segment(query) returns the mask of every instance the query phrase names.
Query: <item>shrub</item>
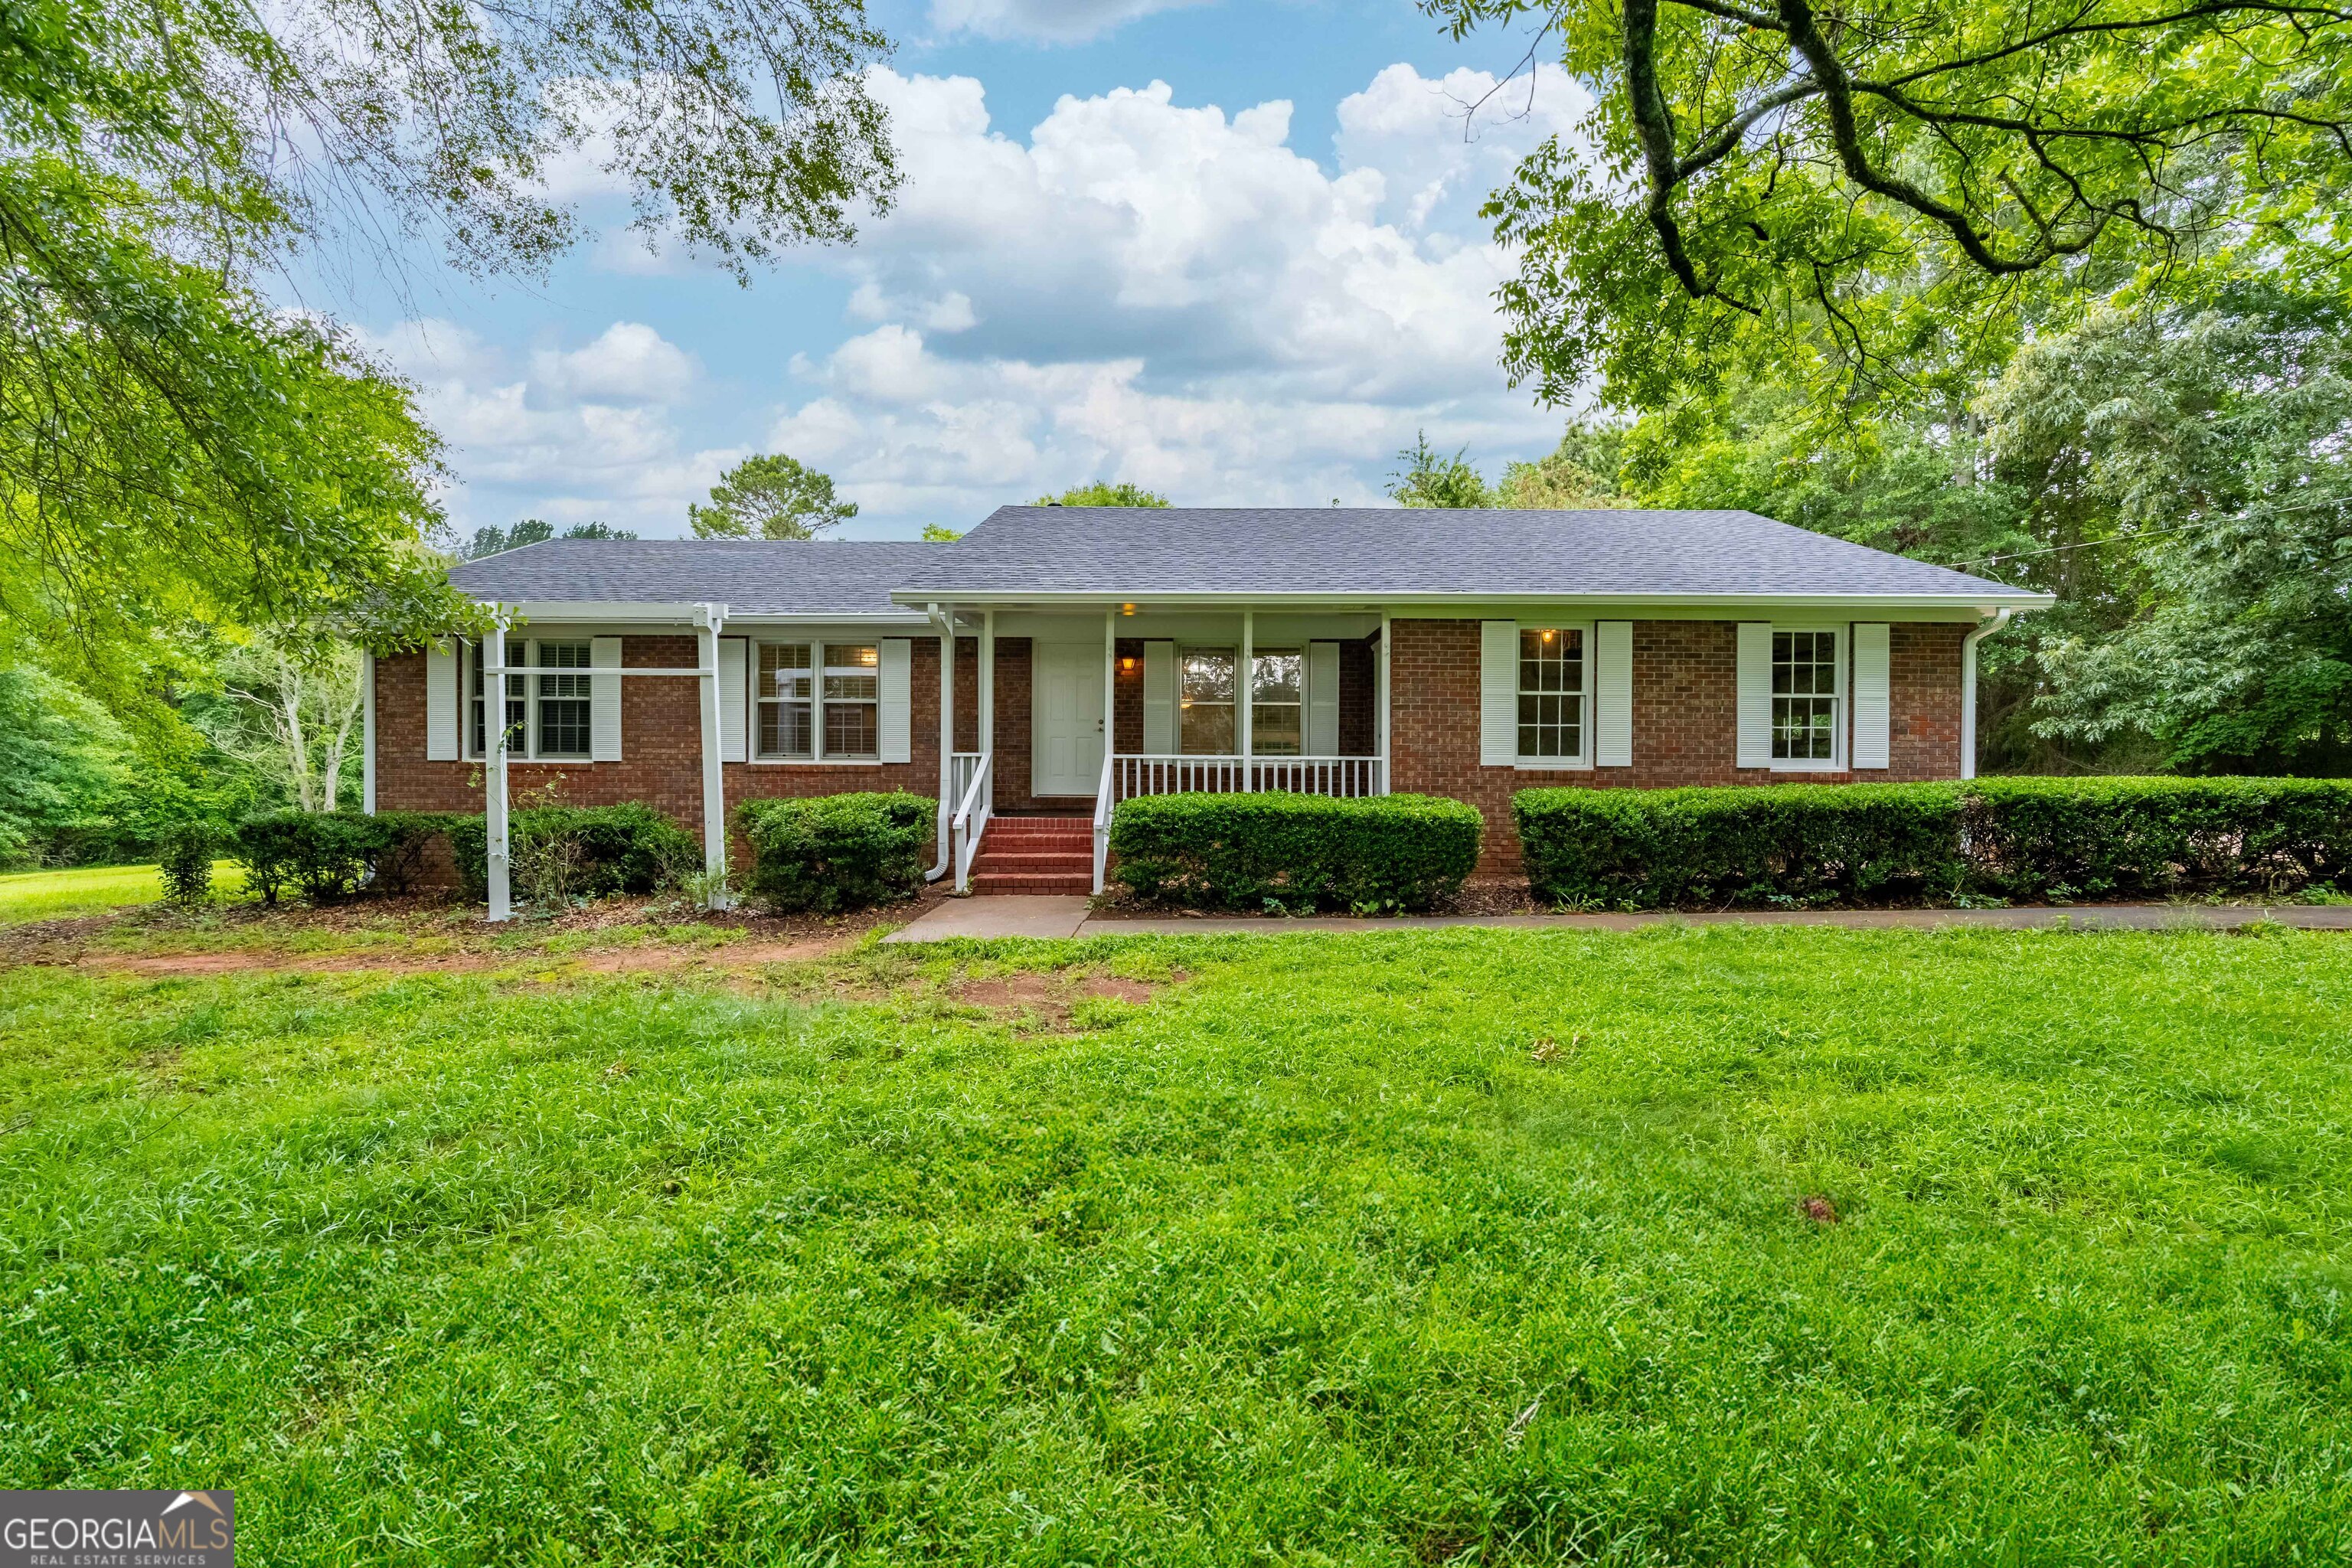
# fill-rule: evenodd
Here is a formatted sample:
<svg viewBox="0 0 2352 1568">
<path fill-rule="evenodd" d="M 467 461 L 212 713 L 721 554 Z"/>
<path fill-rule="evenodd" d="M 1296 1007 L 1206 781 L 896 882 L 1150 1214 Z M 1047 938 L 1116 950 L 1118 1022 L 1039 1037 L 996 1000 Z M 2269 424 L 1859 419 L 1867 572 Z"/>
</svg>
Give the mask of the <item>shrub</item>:
<svg viewBox="0 0 2352 1568">
<path fill-rule="evenodd" d="M 349 896 L 366 885 L 380 884 L 394 891 L 407 891 L 420 868 L 432 841 L 463 818 L 428 813 L 387 813 L 373 816 L 356 812 L 310 813 L 285 809 L 247 817 L 236 826 L 232 844 L 233 856 L 246 869 L 247 886 L 259 893 L 266 903 L 275 904 L 290 887 L 315 903 Z"/>
<path fill-rule="evenodd" d="M 1664 789 L 1546 788 L 1518 792 L 1513 804 L 1531 889 L 1546 901 L 1623 908 L 1765 902 L 1889 902 L 1957 887 L 1961 876 L 1958 791 L 1948 784 L 1790 785 Z"/>
<path fill-rule="evenodd" d="M 1891 902 L 1941 891 L 2018 898 L 2158 896 L 2184 891 L 2283 892 L 2352 872 L 2352 780 L 2001 777 L 1953 784 L 1750 786 L 1657 790 L 1541 789 L 1521 792 L 1514 802 L 1531 886 L 1539 897 L 1557 902 L 1650 907 L 1800 901 Z"/>
<path fill-rule="evenodd" d="M 566 898 L 652 893 L 673 886 L 702 865 L 700 842 L 667 816 L 639 802 L 606 806 L 541 806 L 515 811 L 509 820 L 509 871 L 514 887 L 526 898 L 558 901 Z M 488 892 L 487 825 L 480 815 L 452 818 L 448 831 L 454 858 L 468 898 L 482 899 Z"/>
<path fill-rule="evenodd" d="M 937 802 L 921 795 L 896 792 L 851 794 L 806 799 L 769 798 L 746 802 L 735 812 L 735 828 L 750 845 L 752 864 L 746 882 L 749 892 L 779 911 L 831 910 L 908 898 L 921 889 L 926 855 L 934 842 Z"/>
<path fill-rule="evenodd" d="M 1114 811 L 1110 838 L 1118 879 L 1139 896 L 1205 908 L 1262 908 L 1269 900 L 1292 910 L 1424 910 L 1455 893 L 1476 863 L 1485 823 L 1477 808 L 1454 799 L 1409 795 L 1349 799 L 1282 793 L 1165 795 L 1125 800 Z"/>
<path fill-rule="evenodd" d="M 2280 892 L 2343 876 L 2352 857 L 2352 782 L 2315 778 L 2010 778 L 1978 780 L 1965 787 L 1964 826 L 1975 886 L 2011 896 L 2145 896 L 2183 891 Z"/>
<path fill-rule="evenodd" d="M 205 903 L 210 898 L 213 864 L 217 846 L 215 834 L 210 824 L 189 821 L 165 831 L 158 842 L 158 858 L 164 902 L 186 910 Z"/>
</svg>

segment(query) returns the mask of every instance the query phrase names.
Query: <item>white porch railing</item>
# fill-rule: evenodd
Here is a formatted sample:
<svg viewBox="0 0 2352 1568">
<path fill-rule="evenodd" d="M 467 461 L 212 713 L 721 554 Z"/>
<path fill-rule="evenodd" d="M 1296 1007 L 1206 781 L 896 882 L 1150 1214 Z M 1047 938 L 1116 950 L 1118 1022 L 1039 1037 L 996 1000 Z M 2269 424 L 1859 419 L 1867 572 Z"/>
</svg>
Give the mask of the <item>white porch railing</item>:
<svg viewBox="0 0 2352 1568">
<path fill-rule="evenodd" d="M 1108 804 L 1139 795 L 1195 792 L 1224 793 L 1284 792 L 1351 797 L 1384 794 L 1384 758 L 1363 756 L 1278 756 L 1122 754 L 1108 760 L 1103 801 L 1097 811 L 1107 821 Z"/>
<path fill-rule="evenodd" d="M 950 800 L 951 809 L 963 801 L 986 755 L 979 752 L 958 752 L 950 754 Z"/>
<path fill-rule="evenodd" d="M 951 826 L 956 891 L 968 892 L 971 863 L 992 813 L 992 752 L 952 753 L 955 779 L 962 787 Z"/>
<path fill-rule="evenodd" d="M 1098 896 L 1105 890 L 1109 826 L 1116 798 L 1113 788 L 1116 756 L 1107 751 L 1098 790 L 1093 823 L 1093 892 Z"/>
</svg>

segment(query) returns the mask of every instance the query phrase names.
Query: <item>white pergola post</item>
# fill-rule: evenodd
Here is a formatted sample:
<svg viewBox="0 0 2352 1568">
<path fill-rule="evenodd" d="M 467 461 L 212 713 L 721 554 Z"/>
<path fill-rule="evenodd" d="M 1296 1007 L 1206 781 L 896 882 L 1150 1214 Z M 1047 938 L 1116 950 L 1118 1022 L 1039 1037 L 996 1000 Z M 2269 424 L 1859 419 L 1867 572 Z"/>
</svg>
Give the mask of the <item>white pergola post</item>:
<svg viewBox="0 0 2352 1568">
<path fill-rule="evenodd" d="M 486 773 L 486 848 L 489 921 L 505 922 L 512 918 L 509 824 L 506 626 L 502 616 L 493 621 L 483 642 L 485 720 L 488 753 Z"/>
<path fill-rule="evenodd" d="M 989 759 L 990 776 L 984 791 L 984 804 L 992 808 L 994 787 L 993 749 L 995 706 L 995 611 L 992 607 L 983 611 L 980 655 L 979 684 L 980 699 L 980 749 Z"/>
<path fill-rule="evenodd" d="M 1379 732 L 1380 773 L 1379 794 L 1391 794 L 1392 752 L 1391 741 L 1391 618 L 1389 611 L 1383 610 L 1381 622 L 1381 654 L 1377 670 L 1377 700 Z"/>
<path fill-rule="evenodd" d="M 362 812 L 370 816 L 375 815 L 377 784 L 376 742 L 375 657 L 372 650 L 362 654 Z M 331 801 L 331 810 L 336 803 Z"/>
<path fill-rule="evenodd" d="M 954 672 L 956 647 L 953 608 L 932 605 L 929 611 L 940 626 L 939 707 L 940 793 L 937 830 L 939 864 L 948 868 L 952 850 L 950 840 L 951 816 L 959 803 L 954 799 Z"/>
<path fill-rule="evenodd" d="M 713 910 L 728 907 L 721 882 L 727 868 L 727 836 L 719 669 L 719 636 L 728 610 L 726 605 L 705 603 L 695 607 L 700 704 L 700 735 L 703 792 L 702 808 L 707 872 L 711 879 L 705 904 Z"/>
<path fill-rule="evenodd" d="M 1254 791 L 1253 744 L 1254 646 L 1254 610 L 1244 610 L 1234 709 L 1237 728 L 1236 749 L 1242 763 L 1243 792 Z"/>
</svg>

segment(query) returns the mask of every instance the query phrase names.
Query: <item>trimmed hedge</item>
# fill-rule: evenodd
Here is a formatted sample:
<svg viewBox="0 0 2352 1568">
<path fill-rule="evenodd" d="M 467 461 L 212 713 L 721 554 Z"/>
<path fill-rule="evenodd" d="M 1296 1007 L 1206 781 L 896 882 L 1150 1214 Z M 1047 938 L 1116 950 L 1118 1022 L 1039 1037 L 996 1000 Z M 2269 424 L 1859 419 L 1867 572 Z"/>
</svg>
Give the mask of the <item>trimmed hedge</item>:
<svg viewBox="0 0 2352 1568">
<path fill-rule="evenodd" d="M 734 813 L 734 826 L 751 848 L 747 891 L 777 911 L 824 911 L 912 898 L 922 887 L 926 856 L 934 847 L 938 802 L 908 792 L 875 792 L 808 798 L 768 798 L 744 802 Z"/>
<path fill-rule="evenodd" d="M 1513 803 L 1530 885 L 1538 898 L 1556 903 L 1642 908 L 1776 901 L 1892 901 L 1953 889 L 1961 878 L 1958 796 L 1951 786 L 1934 784 L 1792 785 L 1641 789 L 1552 788 L 1520 791 Z"/>
<path fill-rule="evenodd" d="M 246 869 L 247 885 L 272 905 L 290 888 L 316 903 L 348 896 L 372 881 L 394 891 L 406 892 L 420 870 L 431 842 L 465 819 L 442 814 L 392 812 L 371 816 L 355 812 L 311 813 L 288 810 L 251 816 L 237 826 L 229 847 L 233 858 Z"/>
<path fill-rule="evenodd" d="M 1476 863 L 1485 824 L 1479 810 L 1465 802 L 1404 794 L 1350 799 L 1285 793 L 1177 794 L 1130 798 L 1116 806 L 1109 833 L 1117 879 L 1139 897 L 1203 908 L 1262 908 L 1271 901 L 1291 910 L 1422 910 L 1455 894 Z"/>
<path fill-rule="evenodd" d="M 1973 886 L 2022 898 L 2148 896 L 2184 891 L 2284 891 L 2343 877 L 2352 867 L 2352 780 L 2278 778 L 2017 778 L 1975 780 L 1966 786 L 1963 811 Z"/>
<path fill-rule="evenodd" d="M 618 894 L 645 895 L 670 888 L 703 868 L 701 842 L 664 814 L 640 802 L 604 806 L 541 806 L 514 811 L 509 817 L 509 866 L 518 896 L 530 899 L 540 889 L 555 896 L 595 898 Z M 484 816 L 469 815 L 448 818 L 448 842 L 467 898 L 481 900 L 488 894 L 487 824 Z"/>
<path fill-rule="evenodd" d="M 1973 895 L 2021 899 L 2147 897 L 2189 892 L 2283 892 L 2340 877 L 2352 868 L 2352 780 L 2001 777 L 1959 784 L 1745 786 L 1659 790 L 1553 788 L 1520 792 L 1514 802 L 1530 884 L 1538 897 L 1552 902 L 1634 908 L 1781 903 L 1889 903 Z"/>
</svg>

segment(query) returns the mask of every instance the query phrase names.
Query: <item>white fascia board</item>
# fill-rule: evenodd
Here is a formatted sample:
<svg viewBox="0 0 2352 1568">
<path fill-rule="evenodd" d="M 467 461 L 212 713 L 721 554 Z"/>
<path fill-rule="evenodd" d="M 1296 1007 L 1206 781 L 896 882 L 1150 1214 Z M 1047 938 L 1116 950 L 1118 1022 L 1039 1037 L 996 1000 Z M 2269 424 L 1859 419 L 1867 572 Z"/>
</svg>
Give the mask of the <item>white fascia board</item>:
<svg viewBox="0 0 2352 1568">
<path fill-rule="evenodd" d="M 1107 595 L 1092 592 L 925 590 L 893 593 L 894 600 L 907 604 L 952 599 L 960 607 L 1012 606 L 1075 611 L 1135 606 L 1138 611 L 1190 608 L 1341 608 L 1397 613 L 1416 609 L 1474 619 L 1484 609 L 1549 608 L 1764 611 L 1799 610 L 1846 616 L 1865 611 L 1906 610 L 1940 612 L 1955 619 L 1975 619 L 2006 608 L 2017 613 L 2053 607 L 2053 595 L 2032 593 L 1908 595 L 1859 594 L 1770 595 L 1739 594 L 1526 594 L 1520 595 L 1307 593 L 1220 593 Z"/>
</svg>

